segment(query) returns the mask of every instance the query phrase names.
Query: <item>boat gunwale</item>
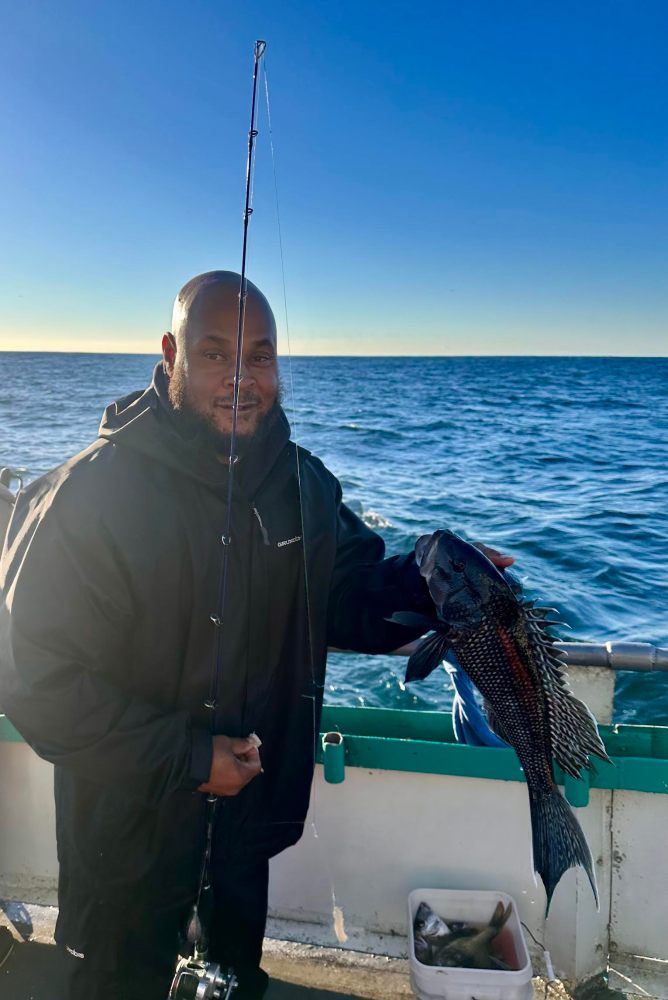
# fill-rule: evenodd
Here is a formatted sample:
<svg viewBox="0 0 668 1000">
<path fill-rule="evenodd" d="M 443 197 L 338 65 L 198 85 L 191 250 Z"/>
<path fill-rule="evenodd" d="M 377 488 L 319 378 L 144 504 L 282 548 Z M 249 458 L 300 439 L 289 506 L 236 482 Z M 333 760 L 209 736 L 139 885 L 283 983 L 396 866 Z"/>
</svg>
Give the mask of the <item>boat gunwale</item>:
<svg viewBox="0 0 668 1000">
<path fill-rule="evenodd" d="M 470 746 L 456 742 L 450 715 L 442 712 L 338 706 L 323 707 L 322 722 L 317 762 L 322 763 L 321 737 L 327 732 L 339 732 L 343 735 L 345 767 L 524 782 L 524 774 L 513 749 Z M 580 780 L 569 777 L 555 764 L 555 778 L 559 784 L 564 784 L 567 798 L 574 805 L 587 805 L 589 789 L 612 789 L 668 794 L 668 727 L 614 724 L 600 726 L 599 731 L 612 763 L 594 759 L 590 770 L 584 772 Z M 6 717 L 0 715 L 0 742 L 25 742 Z"/>
</svg>

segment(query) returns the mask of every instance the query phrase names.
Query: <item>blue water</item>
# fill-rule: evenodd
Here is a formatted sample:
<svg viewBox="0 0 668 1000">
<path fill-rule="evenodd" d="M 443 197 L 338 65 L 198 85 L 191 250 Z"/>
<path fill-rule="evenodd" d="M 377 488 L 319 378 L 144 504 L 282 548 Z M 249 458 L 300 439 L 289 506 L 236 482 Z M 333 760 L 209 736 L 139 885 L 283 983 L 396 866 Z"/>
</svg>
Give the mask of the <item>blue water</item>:
<svg viewBox="0 0 668 1000">
<path fill-rule="evenodd" d="M 563 637 L 594 641 L 635 640 L 668 645 L 668 359 L 540 358 L 439 358 L 293 358 L 294 408 L 288 362 L 282 364 L 287 409 L 298 441 L 320 456 L 341 479 L 347 502 L 386 539 L 389 551 L 407 551 L 418 535 L 446 526 L 512 553 L 526 592 L 557 608 L 573 632 Z M 102 410 L 109 401 L 147 383 L 155 360 L 150 356 L 0 353 L 0 464 L 23 468 L 29 481 L 85 446 L 95 435 Z M 394 657 L 366 657 L 337 654 L 329 660 L 327 700 L 331 703 L 432 709 L 450 707 L 449 681 L 441 670 L 421 685 L 402 685 L 404 662 Z M 668 677 L 637 674 L 619 674 L 615 716 L 618 721 L 668 724 Z"/>
</svg>

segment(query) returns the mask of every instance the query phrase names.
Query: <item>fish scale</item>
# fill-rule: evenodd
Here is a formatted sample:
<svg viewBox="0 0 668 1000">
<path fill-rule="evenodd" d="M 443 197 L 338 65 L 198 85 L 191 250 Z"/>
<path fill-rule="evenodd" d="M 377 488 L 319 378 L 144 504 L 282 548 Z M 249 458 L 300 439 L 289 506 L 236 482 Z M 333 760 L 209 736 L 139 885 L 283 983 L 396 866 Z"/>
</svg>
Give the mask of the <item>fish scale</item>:
<svg viewBox="0 0 668 1000">
<path fill-rule="evenodd" d="M 578 778 L 583 767 L 590 767 L 589 754 L 609 760 L 590 711 L 570 692 L 564 672 L 563 659 L 550 634 L 552 609 L 535 607 L 535 603 L 521 599 L 521 586 L 496 568 L 478 548 L 448 531 L 441 531 L 419 538 L 415 548 L 417 565 L 427 584 L 437 615 L 435 619 L 408 613 L 397 613 L 392 618 L 402 624 L 421 625 L 433 632 L 409 659 L 405 681 L 423 679 L 441 662 L 449 649 L 454 651 L 463 670 L 484 697 L 491 727 L 515 750 L 525 774 L 529 795 L 534 869 L 542 879 L 547 895 L 546 913 L 561 875 L 569 868 L 579 865 L 585 869 L 598 904 L 598 897 L 591 854 L 578 821 L 558 789 L 554 778 L 553 758 L 566 773 Z"/>
<path fill-rule="evenodd" d="M 536 781 L 553 783 L 547 735 L 549 727 L 546 699 L 536 681 L 535 670 L 532 678 L 530 661 L 525 665 L 517 655 L 515 667 L 500 637 L 501 631 L 508 635 L 503 624 L 496 620 L 493 607 L 490 615 L 474 633 L 462 642 L 453 641 L 452 646 L 462 667 L 493 710 L 495 719 L 499 720 L 499 735 L 512 745 L 529 780 L 529 774 Z M 501 718 L 512 719 L 512 733 L 507 731 L 507 724 L 500 723 Z"/>
<path fill-rule="evenodd" d="M 492 607 L 490 617 L 464 642 L 453 641 L 452 646 L 462 667 L 491 707 L 495 721 L 499 720 L 499 735 L 514 747 L 528 780 L 549 788 L 554 784 L 551 762 L 549 713 L 545 694 L 537 682 L 538 674 L 529 658 L 523 660 L 515 646 L 510 653 L 508 648 L 515 640 L 496 619 Z M 501 635 L 506 635 L 507 643 L 503 642 Z"/>
</svg>

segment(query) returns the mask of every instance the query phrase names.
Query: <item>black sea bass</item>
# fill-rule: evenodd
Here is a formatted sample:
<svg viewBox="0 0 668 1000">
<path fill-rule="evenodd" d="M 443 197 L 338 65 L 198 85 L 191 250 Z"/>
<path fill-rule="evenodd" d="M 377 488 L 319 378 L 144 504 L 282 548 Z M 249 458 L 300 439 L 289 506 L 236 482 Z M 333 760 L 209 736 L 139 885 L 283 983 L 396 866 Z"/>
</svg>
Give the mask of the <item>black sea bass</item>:
<svg viewBox="0 0 668 1000">
<path fill-rule="evenodd" d="M 450 531 L 438 531 L 417 541 L 415 550 L 417 563 L 436 607 L 437 621 L 407 613 L 395 614 L 394 619 L 406 624 L 421 625 L 434 631 L 409 659 L 406 680 L 424 679 L 442 660 L 449 648 L 454 651 L 461 666 L 486 700 L 491 727 L 515 749 L 525 774 L 529 792 L 534 866 L 545 886 L 548 910 L 554 889 L 565 870 L 580 864 L 586 871 L 597 899 L 591 854 L 579 824 L 553 779 L 553 757 L 565 772 L 578 778 L 581 769 L 589 766 L 588 754 L 609 760 L 591 713 L 567 688 L 560 653 L 548 631 L 550 624 L 546 610 L 518 596 L 518 588 L 476 548 Z"/>
</svg>

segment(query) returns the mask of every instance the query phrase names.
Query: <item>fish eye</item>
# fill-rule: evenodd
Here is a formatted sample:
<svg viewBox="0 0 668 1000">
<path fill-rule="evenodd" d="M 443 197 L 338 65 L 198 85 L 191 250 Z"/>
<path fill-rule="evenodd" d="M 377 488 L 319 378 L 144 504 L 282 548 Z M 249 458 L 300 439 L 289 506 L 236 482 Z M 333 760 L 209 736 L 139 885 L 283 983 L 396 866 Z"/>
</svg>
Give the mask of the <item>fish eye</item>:
<svg viewBox="0 0 668 1000">
<path fill-rule="evenodd" d="M 454 570 L 459 573 L 464 571 L 465 567 L 464 563 L 458 561 L 453 559 L 451 560 L 451 564 Z"/>
</svg>

